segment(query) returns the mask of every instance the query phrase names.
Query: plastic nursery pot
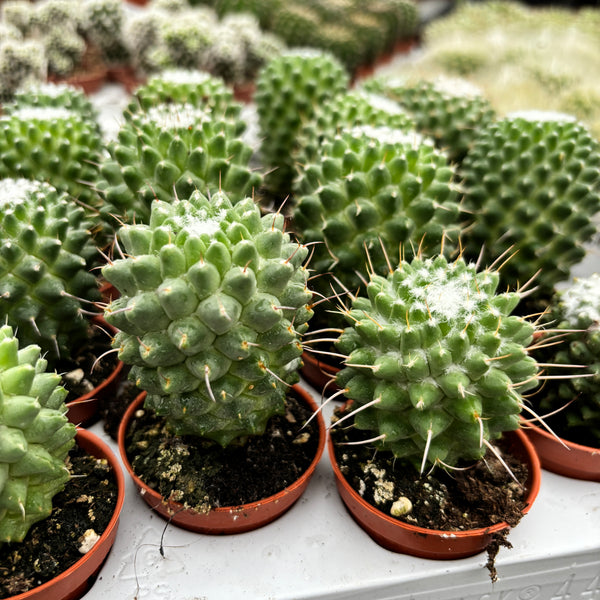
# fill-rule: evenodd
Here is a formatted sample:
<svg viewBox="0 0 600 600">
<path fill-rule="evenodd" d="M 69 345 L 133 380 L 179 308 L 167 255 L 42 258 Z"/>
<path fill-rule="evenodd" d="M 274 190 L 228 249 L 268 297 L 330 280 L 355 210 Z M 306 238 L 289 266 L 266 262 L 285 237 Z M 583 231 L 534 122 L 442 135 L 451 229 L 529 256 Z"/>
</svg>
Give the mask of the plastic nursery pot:
<svg viewBox="0 0 600 600">
<path fill-rule="evenodd" d="M 75 563 L 61 574 L 41 585 L 26 592 L 9 598 L 9 600 L 76 600 L 82 597 L 89 589 L 100 571 L 105 559 L 114 543 L 125 496 L 125 483 L 124 476 L 117 458 L 107 445 L 95 434 L 83 429 L 79 429 L 76 436 L 76 442 L 84 450 L 96 458 L 106 459 L 111 467 L 116 480 L 118 490 L 116 506 L 113 515 L 106 528 L 92 548 Z"/>
<path fill-rule="evenodd" d="M 351 486 L 340 471 L 335 456 L 334 445 L 330 437 L 328 441 L 328 448 L 339 494 L 351 515 L 364 530 L 381 546 L 392 551 L 429 559 L 443 560 L 460 559 L 483 552 L 492 540 L 493 534 L 510 527 L 505 521 L 488 527 L 462 531 L 446 531 L 429 529 L 412 525 L 393 518 L 380 511 L 363 499 Z M 509 451 L 527 463 L 529 474 L 526 486 L 527 490 L 526 503 L 523 514 L 528 512 L 538 494 L 541 480 L 541 466 L 533 446 L 521 430 L 505 433 L 510 444 Z"/>
<path fill-rule="evenodd" d="M 600 448 L 589 447 L 565 440 L 561 438 L 561 441 L 547 431 L 537 426 L 527 424 L 524 430 L 535 448 L 543 468 L 566 477 L 600 482 Z"/>
<path fill-rule="evenodd" d="M 130 405 L 124 415 L 118 430 L 118 443 L 123 463 L 143 498 L 151 508 L 175 525 L 194 532 L 217 535 L 242 533 L 259 528 L 279 518 L 298 500 L 306 488 L 324 451 L 326 435 L 325 423 L 320 412 L 317 416 L 319 427 L 319 444 L 314 458 L 306 471 L 294 483 L 277 493 L 262 500 L 237 506 L 213 508 L 209 513 L 203 514 L 186 508 L 180 503 L 166 500 L 158 493 L 143 482 L 134 472 L 125 451 L 125 435 L 136 412 L 141 408 L 147 394 L 142 391 Z M 313 411 L 317 410 L 317 404 L 308 393 L 296 384 L 292 389 L 295 394 L 310 406 Z"/>
<path fill-rule="evenodd" d="M 302 355 L 302 359 L 303 365 L 301 369 L 301 373 L 304 379 L 316 389 L 326 393 L 331 394 L 339 390 L 339 386 L 333 381 L 337 373 L 340 369 L 336 366 L 328 363 L 316 357 L 313 353 L 305 350 Z"/>
</svg>

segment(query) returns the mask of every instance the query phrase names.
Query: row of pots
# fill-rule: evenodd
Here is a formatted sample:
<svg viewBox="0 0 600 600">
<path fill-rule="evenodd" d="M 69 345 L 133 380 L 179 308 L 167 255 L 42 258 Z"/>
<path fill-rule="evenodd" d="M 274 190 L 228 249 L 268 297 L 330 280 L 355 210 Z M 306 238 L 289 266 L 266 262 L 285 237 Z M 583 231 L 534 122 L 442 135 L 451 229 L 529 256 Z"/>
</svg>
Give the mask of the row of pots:
<svg viewBox="0 0 600 600">
<path fill-rule="evenodd" d="M 140 393 L 128 408 L 120 424 L 118 438 L 121 460 L 141 495 L 151 508 L 174 525 L 193 531 L 212 535 L 240 533 L 261 527 L 273 521 L 289 510 L 305 490 L 323 452 L 328 437 L 323 416 L 318 412 L 319 444 L 311 464 L 299 479 L 285 489 L 263 500 L 240 506 L 216 508 L 205 514 L 200 514 L 176 502 L 166 501 L 135 474 L 125 448 L 125 437 L 132 420 L 143 405 L 146 393 Z M 387 515 L 370 504 L 350 485 L 336 461 L 334 444 L 330 436 L 327 442 L 329 456 L 340 496 L 355 521 L 381 546 L 392 551 L 430 559 L 455 559 L 467 557 L 484 551 L 497 533 L 510 527 L 503 521 L 489 527 L 449 533 L 415 526 Z M 75 600 L 83 595 L 99 571 L 114 541 L 124 497 L 124 479 L 119 462 L 105 443 L 93 433 L 79 427 L 76 442 L 93 456 L 106 459 L 112 468 L 119 490 L 115 512 L 107 528 L 91 550 L 60 576 L 28 592 L 15 596 L 10 600 L 22 600 L 35 598 Z M 525 428 L 510 434 L 510 451 L 526 462 L 529 473 L 523 515 L 529 511 L 539 491 L 542 467 L 567 476 L 600 481 L 600 451 L 566 443 L 563 447 L 549 434 L 537 428 Z M 77 424 L 93 421 L 101 394 L 114 394 L 119 383 L 122 366 L 120 362 L 110 378 L 92 392 L 69 404 L 69 418 Z M 318 387 L 330 380 L 335 369 L 306 354 L 303 376 Z M 292 392 L 314 411 L 318 408 L 310 394 L 297 384 Z M 556 446 L 563 456 L 556 456 Z"/>
</svg>

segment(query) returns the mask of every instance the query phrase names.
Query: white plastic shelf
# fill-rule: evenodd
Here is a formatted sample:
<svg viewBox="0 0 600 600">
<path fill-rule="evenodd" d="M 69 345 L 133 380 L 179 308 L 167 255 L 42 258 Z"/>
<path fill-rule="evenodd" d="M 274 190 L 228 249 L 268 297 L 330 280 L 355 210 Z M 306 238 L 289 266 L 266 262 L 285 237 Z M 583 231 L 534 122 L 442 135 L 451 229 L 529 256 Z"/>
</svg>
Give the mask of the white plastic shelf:
<svg viewBox="0 0 600 600">
<path fill-rule="evenodd" d="M 280 519 L 256 531 L 232 536 L 211 536 L 189 532 L 169 525 L 146 505 L 128 477 L 125 503 L 116 542 L 93 588 L 84 596 L 85 600 L 166 600 L 299 600 L 303 599 L 374 600 L 600 600 L 600 484 L 567 478 L 544 471 L 539 495 L 533 507 L 508 537 L 514 549 L 501 548 L 497 561 L 499 580 L 492 585 L 485 567 L 486 554 L 455 561 L 432 561 L 394 553 L 381 548 L 353 521 L 338 496 L 328 456 L 326 451 L 304 496 Z M 99 434 L 117 451 L 116 444 L 105 435 L 99 423 L 91 429 Z M 160 553 L 162 539 L 164 557 Z"/>
</svg>

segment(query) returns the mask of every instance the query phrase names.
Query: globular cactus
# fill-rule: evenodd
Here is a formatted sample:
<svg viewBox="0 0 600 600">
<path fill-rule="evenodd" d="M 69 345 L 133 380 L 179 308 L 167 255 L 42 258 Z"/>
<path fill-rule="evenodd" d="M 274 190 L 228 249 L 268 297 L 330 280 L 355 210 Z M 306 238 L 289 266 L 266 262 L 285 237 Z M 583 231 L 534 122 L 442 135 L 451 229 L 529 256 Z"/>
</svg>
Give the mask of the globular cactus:
<svg viewBox="0 0 600 600">
<path fill-rule="evenodd" d="M 272 27 L 272 31 L 282 38 L 287 46 L 291 48 L 302 47 L 317 47 L 320 39 L 319 32 L 321 21 L 319 14 L 310 5 L 304 4 L 299 4 L 283 3 L 275 12 L 273 16 Z"/>
<path fill-rule="evenodd" d="M 103 276 L 120 290 L 121 296 L 105 309 L 106 320 L 120 330 L 113 341 L 121 360 L 132 366 L 129 378 L 148 393 L 146 404 L 164 417 L 175 433 L 196 435 L 213 440 L 224 446 L 237 439 L 263 432 L 266 423 L 271 416 L 284 410 L 287 385 L 296 381 L 302 349 L 299 339 L 312 313 L 308 306 L 312 296 L 306 286 L 307 272 L 303 264 L 309 250 L 293 241 L 283 230 L 284 217 L 279 214 L 262 215 L 250 198 L 233 205 L 223 193 L 217 193 L 210 199 L 195 191 L 188 199 L 153 203 L 149 225 L 126 225 L 117 233 L 124 257 L 103 268 Z"/>
<path fill-rule="evenodd" d="M 5 0 L 0 7 L 0 21 L 6 26 L 15 28 L 20 32 L 22 36 L 27 36 L 31 30 L 33 16 L 35 8 L 31 3 L 26 0 Z"/>
<path fill-rule="evenodd" d="M 579 262 L 585 255 L 583 244 L 591 238 L 596 230 L 592 217 L 600 208 L 600 146 L 583 124 L 572 117 L 555 113 L 533 111 L 513 114 L 491 123 L 480 132 L 459 171 L 464 191 L 463 207 L 473 221 L 463 235 L 466 255 L 474 259 L 483 249 L 482 264 L 489 264 L 504 252 L 515 254 L 501 269 L 501 279 L 504 286 L 524 285 L 537 273 L 534 283 L 539 287 L 535 295 L 542 301 L 551 297 L 556 283 L 569 277 L 571 267 Z"/>
<path fill-rule="evenodd" d="M 61 491 L 70 477 L 65 461 L 74 441 L 76 427 L 67 420 L 64 401 L 67 391 L 59 385 L 61 377 L 55 373 L 47 372 L 47 363 L 37 346 L 20 344 L 11 327 L 6 324 L 0 328 L 0 524 L 0 544 L 22 541 L 33 524 L 49 516 L 52 510 L 52 498 Z"/>
<path fill-rule="evenodd" d="M 97 124 L 89 121 L 76 112 L 62 107 L 44 106 L 32 106 L 13 110 L 9 108 L 9 114 L 0 117 L 0 177 L 36 179 L 47 181 L 60 191 L 65 191 L 88 206 L 98 205 L 99 199 L 94 187 L 98 176 L 98 170 L 104 146 Z"/>
<path fill-rule="evenodd" d="M 488 269 L 478 272 L 475 266 L 459 258 L 453 262 L 439 256 L 434 258 L 403 261 L 385 277 L 371 274 L 365 297 L 354 296 L 346 315 L 349 324 L 336 343 L 338 350 L 346 356 L 344 368 L 337 375 L 337 382 L 353 402 L 354 425 L 381 448 L 410 461 L 423 472 L 431 465 L 457 466 L 463 461 L 478 460 L 503 432 L 517 429 L 524 400 L 523 393 L 537 386 L 538 365 L 526 352 L 534 332 L 534 326 L 524 319 L 510 314 L 521 298 L 514 292 L 497 293 L 498 273 Z"/>
<path fill-rule="evenodd" d="M 548 375 L 563 375 L 565 371 L 564 365 L 579 365 L 584 368 L 575 370 L 575 375 L 585 375 L 548 380 L 546 384 L 532 400 L 541 414 L 559 412 L 550 419 L 552 426 L 557 422 L 561 434 L 567 439 L 600 448 L 600 275 L 595 273 L 589 276 L 577 279 L 570 286 L 560 290 L 553 297 L 544 323 L 553 330 L 542 337 L 538 345 L 542 347 L 533 354 L 540 360 L 557 366 L 548 369 Z M 558 342 L 545 348 L 544 340 Z M 554 336 L 560 336 L 560 341 Z"/>
<path fill-rule="evenodd" d="M 375 77 L 364 82 L 363 87 L 367 90 L 381 94 L 396 101 L 414 118 L 418 131 L 433 138 L 438 146 L 445 151 L 451 160 L 460 162 L 472 144 L 479 131 L 494 119 L 495 114 L 489 102 L 478 88 L 465 80 L 457 78 L 438 77 L 431 81 L 422 79 L 413 81 L 394 78 Z"/>
<path fill-rule="evenodd" d="M 244 127 L 240 121 L 214 120 L 208 112 L 188 104 L 164 104 L 134 115 L 121 127 L 115 140 L 108 145 L 110 156 L 101 166 L 102 179 L 98 185 L 104 199 L 100 212 L 109 227 L 114 224 L 114 217 L 123 222 L 149 222 L 151 204 L 157 199 L 169 201 L 175 196 L 187 199 L 195 189 L 208 195 L 221 190 L 229 194 L 232 201 L 238 201 L 253 193 L 261 185 L 261 175 L 249 166 L 252 150 L 239 136 Z"/>
<path fill-rule="evenodd" d="M 8 39 L 0 43 L 0 101 L 4 104 L 12 101 L 15 93 L 20 87 L 45 81 L 47 70 L 47 61 L 43 45 L 39 41 L 16 39 Z"/>
<path fill-rule="evenodd" d="M 23 344 L 35 344 L 41 347 L 52 366 L 60 359 L 67 359 L 87 337 L 88 322 L 81 312 L 92 307 L 87 303 L 99 300 L 96 278 L 90 271 L 97 258 L 97 250 L 90 233 L 91 222 L 87 219 L 83 208 L 79 206 L 66 194 L 60 193 L 46 183 L 22 179 L 2 179 L 0 186 L 0 318 L 15 328 Z"/>
<path fill-rule="evenodd" d="M 241 112 L 241 104 L 235 101 L 231 90 L 222 79 L 208 72 L 195 69 L 167 69 L 158 74 L 153 76 L 143 85 L 136 89 L 124 115 L 126 119 L 137 113 L 146 111 L 160 104 L 188 104 L 211 113 L 213 116 L 231 119 L 239 119 Z"/>
<path fill-rule="evenodd" d="M 331 272 L 349 290 L 356 291 L 367 276 L 367 265 L 379 275 L 386 273 L 390 262 L 397 264 L 402 255 L 407 258 L 420 247 L 423 252 L 438 253 L 442 244 L 449 253 L 457 245 L 459 229 L 459 208 L 453 170 L 445 156 L 434 148 L 433 143 L 416 134 L 379 127 L 362 126 L 342 132 L 330 140 L 323 140 L 320 157 L 305 166 L 298 181 L 293 212 L 294 227 L 304 243 L 315 243 L 311 260 L 311 270 L 321 275 Z M 331 295 L 328 277 L 313 278 L 312 285 L 324 295 Z"/>
<path fill-rule="evenodd" d="M 263 162 L 268 168 L 274 169 L 265 179 L 268 186 L 277 193 L 288 194 L 295 174 L 293 154 L 298 144 L 296 137 L 303 124 L 312 119 L 318 108 L 347 90 L 349 82 L 348 74 L 338 60 L 329 53 L 310 49 L 299 49 L 286 52 L 267 63 L 259 73 L 254 98 L 257 108 L 260 134 L 262 140 L 260 149 Z"/>
</svg>

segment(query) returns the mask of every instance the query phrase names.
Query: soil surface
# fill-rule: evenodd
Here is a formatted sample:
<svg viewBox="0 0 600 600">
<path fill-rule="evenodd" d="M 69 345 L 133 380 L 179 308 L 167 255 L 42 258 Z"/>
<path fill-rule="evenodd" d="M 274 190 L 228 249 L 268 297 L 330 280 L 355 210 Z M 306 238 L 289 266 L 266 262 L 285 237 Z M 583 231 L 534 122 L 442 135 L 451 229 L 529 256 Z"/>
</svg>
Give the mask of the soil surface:
<svg viewBox="0 0 600 600">
<path fill-rule="evenodd" d="M 312 409 L 289 392 L 286 404 L 286 413 L 271 418 L 263 435 L 250 437 L 244 445 L 230 445 L 224 449 L 215 443 L 192 436 L 175 436 L 165 426 L 165 420 L 149 410 L 139 410 L 130 427 L 126 442 L 128 456 L 135 472 L 145 483 L 164 497 L 183 504 L 200 512 L 207 512 L 212 508 L 251 503 L 275 494 L 291 484 L 303 474 L 314 459 L 319 441 L 318 419 L 313 419 L 304 429 L 303 426 L 312 413 Z"/>
<path fill-rule="evenodd" d="M 117 499 L 117 484 L 106 461 L 94 458 L 76 446 L 71 450 L 69 469 L 74 476 L 67 484 L 64 490 L 55 496 L 53 502 L 54 507 L 50 517 L 33 525 L 22 543 L 8 543 L 0 545 L 0 598 L 9 598 L 45 583 L 67 569 L 84 555 L 79 551 L 85 531 L 92 530 L 101 535 L 112 518 Z"/>
<path fill-rule="evenodd" d="M 508 453 L 508 446 L 501 438 L 495 445 L 519 483 L 514 480 L 501 463 L 489 450 L 484 458 L 473 464 L 459 465 L 463 470 L 447 470 L 438 468 L 421 476 L 412 463 L 394 458 L 389 452 L 377 451 L 372 444 L 350 446 L 342 444 L 371 438 L 373 433 L 342 426 L 331 428 L 330 433 L 336 445 L 336 458 L 341 471 L 354 489 L 370 504 L 390 517 L 393 503 L 399 499 L 408 499 L 412 507 L 408 513 L 394 518 L 420 527 L 448 531 L 459 531 L 485 527 L 504 521 L 513 527 L 521 520 L 527 492 L 525 485 L 528 475 L 527 466 L 518 458 Z M 496 576 L 493 560 L 501 545 L 510 546 L 506 538 L 508 529 L 495 538 L 488 552 L 491 560 L 487 566 L 494 580 Z M 343 416 L 344 407 L 336 410 L 336 416 Z"/>
</svg>

